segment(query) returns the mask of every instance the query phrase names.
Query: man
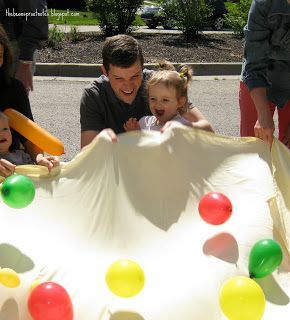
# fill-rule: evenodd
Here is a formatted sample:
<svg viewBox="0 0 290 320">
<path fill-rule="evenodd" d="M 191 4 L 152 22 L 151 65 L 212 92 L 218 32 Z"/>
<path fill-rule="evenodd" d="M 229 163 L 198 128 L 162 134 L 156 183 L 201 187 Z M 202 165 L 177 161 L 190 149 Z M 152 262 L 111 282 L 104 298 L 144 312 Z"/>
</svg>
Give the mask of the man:
<svg viewBox="0 0 290 320">
<path fill-rule="evenodd" d="M 102 68 L 103 75 L 97 79 L 88 87 L 84 91 L 81 101 L 80 111 L 81 133 L 81 148 L 89 144 L 102 130 L 106 130 L 113 141 L 117 139 L 115 134 L 125 132 L 124 125 L 130 118 L 135 118 L 138 120 L 143 116 L 151 114 L 146 100 L 145 87 L 146 82 L 152 71 L 147 70 L 143 70 L 144 59 L 142 49 L 137 40 L 128 35 L 119 35 L 108 38 L 105 42 L 102 52 L 103 63 Z M 203 119 L 199 124 L 199 127 L 206 130 L 213 131 L 207 120 Z M 196 122 L 196 116 L 190 111 L 183 116 L 191 122 Z"/>
<path fill-rule="evenodd" d="M 279 140 L 282 142 L 290 149 L 290 0 L 254 0 L 251 5 L 248 17 L 248 21 L 244 30 L 245 34 L 245 54 L 241 77 L 239 98 L 241 119 L 240 130 L 241 136 L 255 136 L 265 141 L 271 146 L 274 138 L 274 131 L 275 129 L 273 117 L 275 110 L 277 110 L 278 116 Z"/>
<path fill-rule="evenodd" d="M 33 64 L 35 52 L 39 48 L 42 41 L 47 40 L 48 36 L 48 22 L 46 0 L 0 0 L 0 21 L 12 42 L 14 51 L 15 77 L 16 78 L 21 81 L 28 92 L 33 90 Z"/>
</svg>

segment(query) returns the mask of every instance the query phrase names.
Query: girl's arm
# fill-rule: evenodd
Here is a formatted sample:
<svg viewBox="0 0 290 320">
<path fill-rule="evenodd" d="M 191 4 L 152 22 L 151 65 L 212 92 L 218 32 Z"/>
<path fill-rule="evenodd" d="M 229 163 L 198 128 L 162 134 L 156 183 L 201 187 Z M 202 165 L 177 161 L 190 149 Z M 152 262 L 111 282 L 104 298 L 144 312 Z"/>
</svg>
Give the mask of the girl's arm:
<svg viewBox="0 0 290 320">
<path fill-rule="evenodd" d="M 187 112 L 182 115 L 185 119 L 192 123 L 192 125 L 194 128 L 198 128 L 207 131 L 214 132 L 214 131 L 210 123 L 209 122 L 197 107 L 190 108 Z"/>
</svg>

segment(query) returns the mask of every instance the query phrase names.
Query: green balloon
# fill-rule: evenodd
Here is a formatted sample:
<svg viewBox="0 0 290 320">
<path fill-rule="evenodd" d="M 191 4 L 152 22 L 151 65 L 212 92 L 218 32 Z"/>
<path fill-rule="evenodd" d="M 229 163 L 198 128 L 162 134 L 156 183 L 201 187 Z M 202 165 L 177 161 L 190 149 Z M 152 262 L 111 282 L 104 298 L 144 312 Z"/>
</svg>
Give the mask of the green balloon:
<svg viewBox="0 0 290 320">
<path fill-rule="evenodd" d="M 275 241 L 271 239 L 265 239 L 257 242 L 252 248 L 250 253 L 249 262 L 249 273 L 251 278 L 262 278 L 270 274 L 281 264 L 283 256 L 282 250 L 279 244 Z"/>
<path fill-rule="evenodd" d="M 3 182 L 1 188 L 1 194 L 3 202 L 8 206 L 12 208 L 18 209 L 27 207 L 33 200 L 35 196 L 35 188 L 34 184 L 31 179 L 27 178 L 28 177 L 21 175 L 15 174 L 6 178 Z"/>
</svg>

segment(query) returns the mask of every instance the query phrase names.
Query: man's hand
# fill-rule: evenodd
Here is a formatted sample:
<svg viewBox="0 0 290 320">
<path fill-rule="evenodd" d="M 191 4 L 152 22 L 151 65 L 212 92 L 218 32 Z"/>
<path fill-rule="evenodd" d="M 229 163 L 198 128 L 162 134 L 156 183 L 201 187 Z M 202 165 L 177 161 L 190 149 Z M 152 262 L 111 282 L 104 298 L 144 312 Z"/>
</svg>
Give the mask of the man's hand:
<svg viewBox="0 0 290 320">
<path fill-rule="evenodd" d="M 255 136 L 261 139 L 269 144 L 271 149 L 274 137 L 274 132 L 275 128 L 273 118 L 269 110 L 269 112 L 268 112 L 264 112 L 262 115 L 258 116 L 258 119 L 254 127 Z"/>
<path fill-rule="evenodd" d="M 139 123 L 136 118 L 129 118 L 129 119 L 123 126 L 124 130 L 127 131 L 131 131 L 140 130 L 140 126 Z"/>
<path fill-rule="evenodd" d="M 0 159 L 0 175 L 4 177 L 7 177 L 11 175 L 15 172 L 16 165 L 12 164 L 12 163 L 5 159 Z"/>
<path fill-rule="evenodd" d="M 111 129 L 109 128 L 105 129 L 104 129 L 98 134 L 105 136 L 106 136 L 113 142 L 117 142 L 118 140 L 116 133 Z"/>
<path fill-rule="evenodd" d="M 112 142 L 116 142 L 117 140 L 117 136 L 113 130 L 108 128 L 106 129 L 104 129 L 101 131 L 100 132 L 92 130 L 87 131 L 83 131 L 81 134 L 81 149 L 88 145 L 94 140 L 96 136 L 100 134 L 109 138 Z"/>
</svg>

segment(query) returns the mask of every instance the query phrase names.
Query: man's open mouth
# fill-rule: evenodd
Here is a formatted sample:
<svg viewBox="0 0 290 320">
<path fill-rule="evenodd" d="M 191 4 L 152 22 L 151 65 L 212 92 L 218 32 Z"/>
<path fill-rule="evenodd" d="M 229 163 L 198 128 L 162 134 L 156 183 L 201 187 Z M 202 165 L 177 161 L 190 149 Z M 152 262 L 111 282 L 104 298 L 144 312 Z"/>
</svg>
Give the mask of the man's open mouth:
<svg viewBox="0 0 290 320">
<path fill-rule="evenodd" d="M 125 95 L 131 95 L 134 91 L 135 90 L 127 91 L 122 90 L 122 93 Z"/>
</svg>

